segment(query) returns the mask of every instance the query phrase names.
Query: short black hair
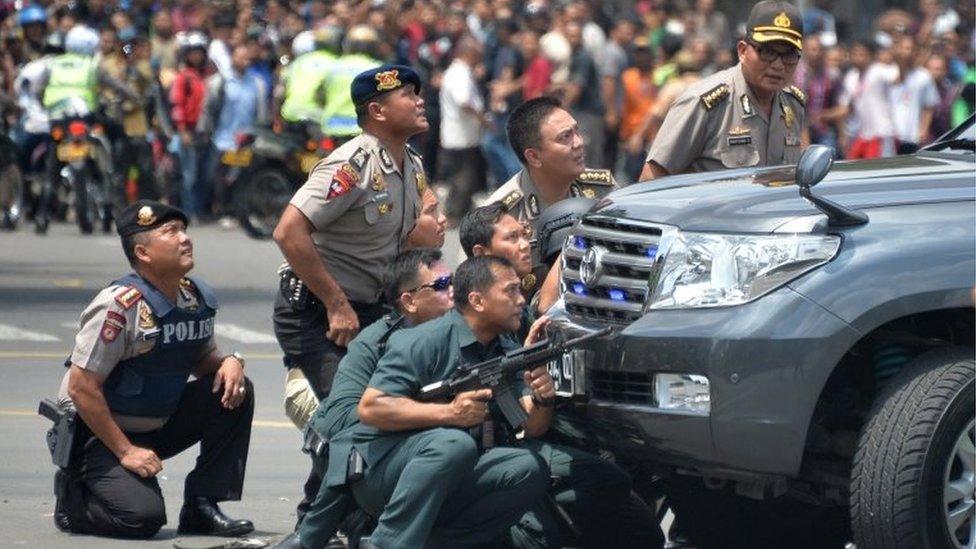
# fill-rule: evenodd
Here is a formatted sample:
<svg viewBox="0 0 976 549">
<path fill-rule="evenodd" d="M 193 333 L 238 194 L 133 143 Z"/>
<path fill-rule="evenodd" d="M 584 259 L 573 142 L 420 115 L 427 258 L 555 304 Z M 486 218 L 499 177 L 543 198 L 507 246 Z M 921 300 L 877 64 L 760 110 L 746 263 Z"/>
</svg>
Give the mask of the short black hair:
<svg viewBox="0 0 976 549">
<path fill-rule="evenodd" d="M 387 275 L 386 298 L 389 307 L 397 308 L 397 301 L 402 292 L 417 286 L 419 271 L 422 265 L 431 268 L 434 263 L 441 261 L 442 253 L 439 249 L 429 248 L 417 248 L 401 252 L 395 259 Z"/>
<path fill-rule="evenodd" d="M 510 115 L 506 128 L 510 144 L 520 162 L 525 164 L 526 160 L 524 151 L 529 148 L 540 148 L 542 139 L 540 127 L 543 121 L 554 111 L 562 108 L 561 102 L 555 98 L 547 96 L 543 96 L 526 101 L 515 108 Z"/>
<path fill-rule="evenodd" d="M 121 243 L 123 252 L 131 267 L 135 268 L 138 261 L 134 249 L 137 244 L 145 244 L 147 232 L 138 232 L 121 237 Z"/>
<path fill-rule="evenodd" d="M 481 255 L 483 256 L 470 257 L 458 266 L 455 272 L 453 281 L 455 308 L 462 311 L 469 306 L 468 296 L 472 291 L 486 292 L 496 280 L 492 267 L 506 268 L 514 270 L 513 264 L 503 257 L 490 255 Z"/>
<path fill-rule="evenodd" d="M 465 214 L 459 224 L 459 238 L 462 249 L 469 258 L 474 256 L 474 246 L 479 244 L 489 248 L 494 234 L 494 226 L 508 211 L 502 202 L 498 201 L 474 209 Z"/>
</svg>

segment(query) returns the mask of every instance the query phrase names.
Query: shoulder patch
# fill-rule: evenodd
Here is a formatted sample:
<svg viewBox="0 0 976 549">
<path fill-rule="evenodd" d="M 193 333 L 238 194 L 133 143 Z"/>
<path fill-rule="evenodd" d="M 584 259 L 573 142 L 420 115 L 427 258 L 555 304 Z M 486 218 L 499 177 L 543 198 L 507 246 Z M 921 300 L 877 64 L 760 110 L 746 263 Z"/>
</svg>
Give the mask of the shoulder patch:
<svg viewBox="0 0 976 549">
<path fill-rule="evenodd" d="M 783 91 L 793 96 L 804 106 L 806 102 L 806 94 L 802 90 L 797 87 L 793 85 L 788 85 L 790 86 L 785 87 Z"/>
<path fill-rule="evenodd" d="M 578 176 L 577 180 L 582 183 L 596 185 L 613 185 L 613 178 L 610 170 L 606 169 L 586 169 Z"/>
<path fill-rule="evenodd" d="M 115 297 L 115 301 L 124 309 L 129 309 L 143 297 L 141 293 L 136 287 L 129 287 L 122 293 Z"/>
<path fill-rule="evenodd" d="M 351 164 L 345 163 L 338 168 L 334 174 L 328 189 L 326 200 L 332 200 L 345 194 L 355 187 L 359 181 L 360 177 L 358 173 Z"/>
<path fill-rule="evenodd" d="M 703 94 L 699 96 L 699 98 L 706 110 L 710 110 L 730 95 L 731 89 L 728 84 L 723 83 Z"/>
<path fill-rule="evenodd" d="M 521 191 L 517 190 L 513 190 L 513 191 L 506 195 L 501 201 L 504 207 L 509 210 L 522 199 L 523 195 Z"/>
</svg>

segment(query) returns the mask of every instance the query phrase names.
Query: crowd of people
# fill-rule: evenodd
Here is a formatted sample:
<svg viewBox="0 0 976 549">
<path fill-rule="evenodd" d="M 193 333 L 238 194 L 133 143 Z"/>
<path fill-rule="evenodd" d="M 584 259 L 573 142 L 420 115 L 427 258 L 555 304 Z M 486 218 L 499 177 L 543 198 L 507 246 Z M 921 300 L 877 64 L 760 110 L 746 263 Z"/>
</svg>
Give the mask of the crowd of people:
<svg viewBox="0 0 976 549">
<path fill-rule="evenodd" d="M 294 122 L 316 121 L 326 135 L 343 139 L 359 132 L 347 89 L 353 74 L 386 61 L 412 66 L 421 74 L 430 131 L 412 140 L 433 183 L 449 190 L 446 211 L 452 225 L 472 206 L 472 196 L 498 188 L 521 167 L 505 133 L 510 111 L 523 101 L 543 95 L 558 97 L 581 125 L 587 167 L 610 169 L 623 185 L 638 180 L 647 152 L 672 101 L 693 82 L 737 63 L 735 42 L 742 29 L 734 15 L 716 9 L 716 0 L 550 1 L 471 0 L 446 2 L 432 0 L 338 1 L 235 1 L 57 0 L 27 3 L 0 2 L 0 90 L 8 97 L 7 128 L 21 151 L 22 169 L 29 170 L 32 151 L 48 137 L 50 107 L 59 96 L 89 85 L 87 99 L 104 118 L 116 161 L 113 170 L 118 187 L 139 174 L 126 199 L 163 196 L 202 220 L 228 213 L 227 199 L 213 179 L 220 155 L 239 146 L 236 136 L 263 124 L 285 131 Z M 806 36 L 794 83 L 809 97 L 804 142 L 834 145 L 840 157 L 865 158 L 910 151 L 940 135 L 973 111 L 973 6 L 963 1 L 952 7 L 938 0 L 920 0 L 914 10 L 890 9 L 879 14 L 870 30 L 861 34 L 832 15 L 830 0 L 819 0 L 803 14 Z M 87 81 L 65 55 L 92 58 L 99 78 Z"/>
</svg>

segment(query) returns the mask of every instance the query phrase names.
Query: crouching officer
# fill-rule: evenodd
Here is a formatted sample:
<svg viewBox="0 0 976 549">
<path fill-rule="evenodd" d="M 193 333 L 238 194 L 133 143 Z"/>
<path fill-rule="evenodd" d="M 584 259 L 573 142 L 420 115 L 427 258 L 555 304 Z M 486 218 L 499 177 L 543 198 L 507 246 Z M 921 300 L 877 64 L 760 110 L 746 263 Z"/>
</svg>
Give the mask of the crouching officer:
<svg viewBox="0 0 976 549">
<path fill-rule="evenodd" d="M 187 218 L 182 211 L 157 202 L 141 200 L 126 208 L 116 220 L 123 250 L 134 271 L 101 291 L 81 315 L 81 327 L 58 395 L 62 409 L 76 408 L 78 418 L 69 466 L 56 472 L 54 524 L 62 531 L 131 538 L 150 538 L 168 521 L 157 476 L 163 468 L 163 461 L 201 442 L 201 454 L 186 479 L 178 532 L 185 534 L 237 536 L 254 530 L 251 521 L 230 519 L 221 512 L 216 502 L 241 498 L 254 404 L 253 387 L 243 372 L 242 357 L 218 350 L 213 335 L 217 301 L 211 289 L 197 279 L 185 276 L 194 266 L 192 243 L 186 233 Z"/>
<path fill-rule="evenodd" d="M 507 130 L 512 148 L 524 167 L 489 197 L 488 202 L 502 202 L 511 214 L 531 233 L 532 223 L 545 209 L 562 200 L 571 197 L 600 198 L 618 187 L 609 170 L 584 168 L 584 142 L 577 122 L 569 112 L 563 108 L 558 100 L 550 97 L 539 97 L 525 102 L 514 109 L 507 124 Z M 540 258 L 537 244 L 533 239 L 532 254 L 533 270 L 522 277 L 523 290 L 526 296 L 531 296 L 538 290 L 548 271 Z"/>
</svg>

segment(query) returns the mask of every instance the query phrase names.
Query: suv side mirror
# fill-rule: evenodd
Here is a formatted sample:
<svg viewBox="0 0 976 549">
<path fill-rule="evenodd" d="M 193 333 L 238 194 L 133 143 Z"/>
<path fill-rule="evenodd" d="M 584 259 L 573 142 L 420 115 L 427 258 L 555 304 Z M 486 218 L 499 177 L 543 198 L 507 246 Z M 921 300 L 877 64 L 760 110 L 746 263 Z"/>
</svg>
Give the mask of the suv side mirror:
<svg viewBox="0 0 976 549">
<path fill-rule="evenodd" d="M 822 180 L 829 171 L 833 163 L 834 153 L 834 148 L 823 145 L 810 145 L 802 155 L 797 165 L 795 172 L 795 176 L 796 182 L 799 186 L 808 190 Z"/>
<path fill-rule="evenodd" d="M 802 155 L 795 170 L 795 178 L 801 196 L 827 215 L 829 226 L 854 226 L 868 223 L 868 216 L 863 212 L 851 209 L 831 201 L 826 198 L 813 195 L 811 191 L 812 187 L 817 184 L 826 176 L 833 164 L 834 148 L 822 145 L 810 145 Z"/>
</svg>

